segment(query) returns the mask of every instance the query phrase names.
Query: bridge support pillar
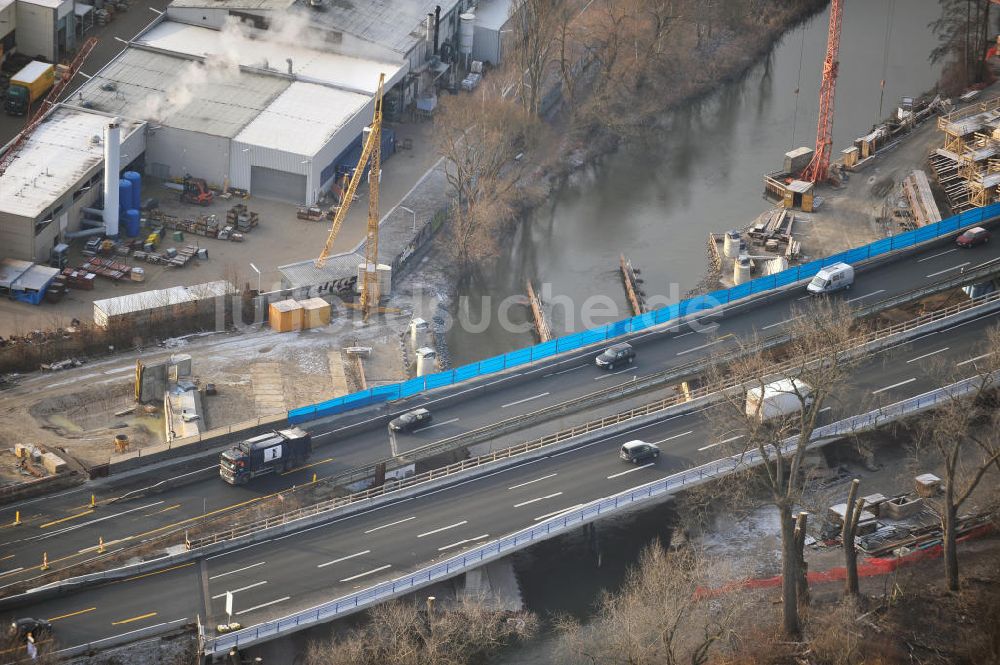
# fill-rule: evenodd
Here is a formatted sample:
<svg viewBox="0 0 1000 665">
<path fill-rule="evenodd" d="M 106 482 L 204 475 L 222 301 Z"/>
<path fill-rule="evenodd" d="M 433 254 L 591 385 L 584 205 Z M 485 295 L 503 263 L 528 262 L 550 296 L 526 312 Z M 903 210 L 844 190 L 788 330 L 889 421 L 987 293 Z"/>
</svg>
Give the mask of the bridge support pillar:
<svg viewBox="0 0 1000 665">
<path fill-rule="evenodd" d="M 588 549 L 593 556 L 597 568 L 601 567 L 603 557 L 599 534 L 597 528 L 596 523 L 592 522 L 587 524 L 583 527 Z"/>
</svg>

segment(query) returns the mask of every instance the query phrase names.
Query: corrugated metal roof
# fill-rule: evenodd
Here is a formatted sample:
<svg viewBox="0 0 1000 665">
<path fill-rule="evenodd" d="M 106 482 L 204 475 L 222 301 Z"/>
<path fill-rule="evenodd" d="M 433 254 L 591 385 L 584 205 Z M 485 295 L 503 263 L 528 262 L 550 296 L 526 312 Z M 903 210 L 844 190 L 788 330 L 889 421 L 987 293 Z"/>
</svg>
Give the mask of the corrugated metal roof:
<svg viewBox="0 0 1000 665">
<path fill-rule="evenodd" d="M 313 84 L 294 82 L 234 139 L 238 142 L 277 149 L 305 156 L 315 155 L 346 123 L 367 105 L 371 97 Z"/>
<path fill-rule="evenodd" d="M 103 115 L 59 107 L 38 126 L 0 177 L 0 211 L 14 215 L 35 218 L 56 200 L 77 184 L 84 175 L 103 160 L 103 130 L 111 119 Z M 123 141 L 141 126 L 138 122 L 125 121 L 121 123 Z"/>
<path fill-rule="evenodd" d="M 292 6 L 296 0 L 173 0 L 170 5 L 177 8 L 211 8 L 245 10 L 285 10 Z"/>
<path fill-rule="evenodd" d="M 358 266 L 366 260 L 362 254 L 356 253 L 344 253 L 330 256 L 323 268 L 316 268 L 314 260 L 310 260 L 278 267 L 285 282 L 293 289 L 301 287 L 322 284 L 336 280 L 357 275 Z"/>
<path fill-rule="evenodd" d="M 114 316 L 165 307 L 228 294 L 235 292 L 234 288 L 229 282 L 221 280 L 190 286 L 177 286 L 165 289 L 135 293 L 107 299 L 95 300 L 93 305 L 107 316 Z"/>
<path fill-rule="evenodd" d="M 219 59 L 210 59 L 207 63 L 137 48 L 129 48 L 71 96 L 69 103 L 129 118 L 147 120 L 152 123 L 190 131 L 231 138 L 237 134 L 290 85 L 286 78 L 243 72 L 235 62 L 224 63 Z"/>
<path fill-rule="evenodd" d="M 356 92 L 374 94 L 380 73 L 386 74 L 386 87 L 390 86 L 404 74 L 402 63 L 387 63 L 318 50 L 298 45 L 240 37 L 231 33 L 169 21 L 164 21 L 143 34 L 137 42 L 166 51 L 198 57 L 223 54 L 238 61 L 243 66 L 263 69 L 267 67 L 287 74 L 287 59 L 292 59 L 292 73 L 301 80 L 320 83 Z"/>
<path fill-rule="evenodd" d="M 323 11 L 314 13 L 316 22 L 389 48 L 403 54 L 409 52 L 416 43 L 425 38 L 423 23 L 428 13 L 433 13 L 436 6 L 440 6 L 442 17 L 458 5 L 459 0 L 327 0 Z"/>
</svg>

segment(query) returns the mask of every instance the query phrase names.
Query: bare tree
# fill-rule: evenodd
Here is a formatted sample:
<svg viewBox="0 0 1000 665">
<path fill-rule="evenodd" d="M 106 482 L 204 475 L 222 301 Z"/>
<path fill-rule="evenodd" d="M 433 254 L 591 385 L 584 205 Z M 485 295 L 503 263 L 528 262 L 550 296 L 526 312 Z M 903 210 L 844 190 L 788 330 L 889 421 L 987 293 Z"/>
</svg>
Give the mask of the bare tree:
<svg viewBox="0 0 1000 665">
<path fill-rule="evenodd" d="M 429 606 L 426 610 L 411 602 L 397 601 L 381 604 L 371 609 L 369 622 L 327 642 L 311 644 L 307 656 L 307 665 L 461 665 L 482 662 L 501 648 L 519 639 L 530 637 L 537 628 L 537 617 L 527 612 L 514 613 L 493 607 L 478 599 L 465 599 L 453 607 L 445 609 Z"/>
<path fill-rule="evenodd" d="M 501 233 L 514 216 L 518 182 L 523 174 L 526 160 L 515 159 L 528 145 L 538 125 L 517 104 L 501 97 L 502 77 L 490 82 L 484 81 L 474 95 L 453 97 L 444 101 L 436 121 L 438 152 L 446 158 L 446 177 L 454 195 L 450 231 L 450 248 L 460 271 L 466 272 L 496 254 Z"/>
<path fill-rule="evenodd" d="M 743 576 L 723 568 L 722 563 L 689 548 L 669 553 L 657 541 L 645 549 L 619 592 L 602 596 L 596 617 L 586 625 L 565 618 L 560 621 L 560 660 L 567 663 L 589 662 L 593 665 L 612 665 L 618 663 L 633 665 L 675 665 L 686 661 L 694 665 L 706 663 L 735 625 L 745 600 L 730 594 L 713 598 L 703 592 L 723 580 Z"/>
<path fill-rule="evenodd" d="M 960 510 L 991 468 L 1000 471 L 1000 413 L 995 402 L 1000 374 L 1000 327 L 994 327 L 987 332 L 984 351 L 971 365 L 974 370 L 970 392 L 948 391 L 946 400 L 921 422 L 918 440 L 918 456 L 927 460 L 936 459 L 943 468 L 944 496 L 937 501 L 944 534 L 944 558 L 947 586 L 952 592 L 959 589 L 959 565 L 957 553 L 957 529 Z M 959 378 L 952 372 L 950 378 Z"/>
<path fill-rule="evenodd" d="M 986 51 L 988 47 L 991 0 L 942 0 L 941 17 L 929 25 L 940 40 L 938 46 L 933 49 L 930 55 L 930 60 L 935 63 L 949 61 L 955 66 L 954 74 L 960 79 L 962 87 L 984 80 L 986 72 Z"/>
<path fill-rule="evenodd" d="M 858 334 L 850 307 L 835 301 L 818 300 L 795 314 L 787 329 L 790 340 L 782 349 L 784 358 L 777 373 L 776 356 L 764 350 L 759 339 L 743 343 L 740 357 L 727 366 L 715 368 L 714 382 L 742 387 L 724 391 L 722 400 L 712 417 L 718 435 L 741 455 L 756 453 L 762 461 L 761 467 L 746 474 L 751 483 L 759 483 L 778 510 L 781 530 L 783 631 L 791 638 L 800 634 L 799 606 L 800 591 L 804 585 L 803 555 L 804 525 L 796 519 L 795 510 L 801 503 L 803 468 L 809 443 L 826 403 L 844 389 L 853 367 L 861 358 L 860 350 L 853 350 Z M 796 404 L 796 409 L 775 410 L 763 396 L 774 391 L 780 379 L 779 398 Z M 751 392 L 761 397 L 748 401 Z M 796 538 L 796 524 L 801 532 Z"/>
<path fill-rule="evenodd" d="M 865 504 L 865 498 L 857 498 L 857 493 L 860 482 L 859 478 L 852 481 L 846 506 L 842 531 L 842 546 L 845 559 L 846 576 L 845 581 L 845 595 L 856 597 L 859 593 L 859 586 L 857 562 L 857 553 L 855 539 L 859 520 Z"/>
<path fill-rule="evenodd" d="M 512 65 L 521 75 L 519 96 L 524 109 L 535 116 L 539 114 L 541 101 L 552 65 L 558 41 L 552 38 L 558 32 L 560 24 L 565 20 L 564 14 L 568 0 L 524 0 L 519 3 L 513 3 L 509 25 L 513 31 L 512 40 L 515 47 L 507 51 L 512 55 Z"/>
</svg>

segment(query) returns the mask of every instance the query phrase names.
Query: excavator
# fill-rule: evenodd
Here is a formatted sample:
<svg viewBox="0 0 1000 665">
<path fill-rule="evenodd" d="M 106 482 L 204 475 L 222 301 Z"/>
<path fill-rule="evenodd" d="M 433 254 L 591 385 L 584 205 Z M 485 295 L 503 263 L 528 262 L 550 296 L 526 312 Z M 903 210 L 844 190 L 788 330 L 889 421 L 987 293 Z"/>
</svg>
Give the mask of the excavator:
<svg viewBox="0 0 1000 665">
<path fill-rule="evenodd" d="M 213 192 L 209 189 L 205 180 L 200 178 L 194 178 L 190 174 L 186 174 L 183 181 L 183 189 L 180 198 L 182 202 L 205 206 L 210 205 L 214 197 Z"/>
</svg>

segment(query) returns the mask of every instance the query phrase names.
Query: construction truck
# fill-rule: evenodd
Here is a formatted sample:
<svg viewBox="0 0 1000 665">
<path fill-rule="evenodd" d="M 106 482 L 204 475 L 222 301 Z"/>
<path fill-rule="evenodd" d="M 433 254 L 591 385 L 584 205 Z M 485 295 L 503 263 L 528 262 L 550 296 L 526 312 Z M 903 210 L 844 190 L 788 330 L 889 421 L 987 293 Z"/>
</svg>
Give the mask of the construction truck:
<svg viewBox="0 0 1000 665">
<path fill-rule="evenodd" d="M 213 192 L 209 189 L 205 180 L 200 178 L 195 178 L 188 174 L 184 176 L 183 185 L 183 189 L 179 199 L 183 202 L 206 206 L 211 204 L 213 197 Z"/>
<path fill-rule="evenodd" d="M 311 435 L 300 428 L 294 427 L 289 429 L 276 431 L 250 438 L 239 443 L 232 448 L 223 452 L 220 457 L 220 477 L 231 485 L 242 485 L 259 476 L 271 473 L 286 471 L 302 464 L 311 455 Z"/>
<path fill-rule="evenodd" d="M 14 116 L 22 116 L 28 113 L 31 105 L 45 95 L 53 86 L 55 82 L 55 68 L 52 64 L 39 61 L 32 61 L 15 74 L 10 80 L 8 89 L 6 94 L 4 107 L 7 114 Z"/>
</svg>

